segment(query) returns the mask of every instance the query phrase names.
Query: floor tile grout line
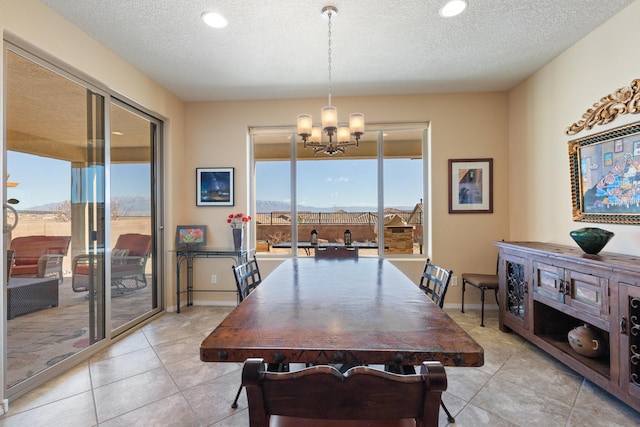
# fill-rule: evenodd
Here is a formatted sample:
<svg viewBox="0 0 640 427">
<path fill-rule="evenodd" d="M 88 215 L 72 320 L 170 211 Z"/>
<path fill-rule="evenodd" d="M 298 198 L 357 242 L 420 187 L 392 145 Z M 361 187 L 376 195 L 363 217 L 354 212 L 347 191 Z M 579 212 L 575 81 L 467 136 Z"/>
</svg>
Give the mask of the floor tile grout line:
<svg viewBox="0 0 640 427">
<path fill-rule="evenodd" d="M 455 415 L 457 416 L 462 413 L 464 409 L 471 405 L 480 409 L 497 417 L 502 420 L 510 424 L 515 424 L 509 420 L 504 418 L 501 414 L 498 414 L 487 409 L 479 407 L 473 404 L 472 403 L 473 399 L 484 389 L 486 388 L 489 383 L 493 380 L 500 371 L 509 361 L 513 359 L 524 346 L 525 342 L 520 343 L 518 348 L 504 363 L 500 364 L 498 369 L 494 373 L 490 375 L 489 379 L 475 392 L 471 398 L 467 401 L 461 398 L 465 403 L 460 411 Z"/>
</svg>

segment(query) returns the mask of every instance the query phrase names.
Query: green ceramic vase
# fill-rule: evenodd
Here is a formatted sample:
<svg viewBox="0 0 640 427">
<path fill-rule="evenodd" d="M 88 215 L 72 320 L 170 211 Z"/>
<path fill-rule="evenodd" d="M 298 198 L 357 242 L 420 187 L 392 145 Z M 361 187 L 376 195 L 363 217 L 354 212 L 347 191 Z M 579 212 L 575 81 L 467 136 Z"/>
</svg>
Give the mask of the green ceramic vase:
<svg viewBox="0 0 640 427">
<path fill-rule="evenodd" d="M 599 253 L 614 235 L 614 233 L 603 229 L 592 227 L 586 227 L 577 230 L 571 231 L 570 235 L 578 245 L 585 253 L 594 255 Z"/>
</svg>

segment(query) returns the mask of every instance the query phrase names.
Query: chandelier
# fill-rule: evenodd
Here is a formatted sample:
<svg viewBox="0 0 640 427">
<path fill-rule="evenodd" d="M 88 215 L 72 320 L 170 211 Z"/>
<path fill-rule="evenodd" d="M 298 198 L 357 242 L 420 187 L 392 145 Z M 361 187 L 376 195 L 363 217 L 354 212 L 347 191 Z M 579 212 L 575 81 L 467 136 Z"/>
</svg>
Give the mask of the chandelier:
<svg viewBox="0 0 640 427">
<path fill-rule="evenodd" d="M 337 8 L 333 6 L 327 6 L 322 9 L 322 16 L 328 19 L 328 78 L 329 84 L 328 105 L 321 109 L 321 119 L 322 125 L 313 124 L 312 116 L 308 114 L 301 114 L 297 116 L 297 131 L 303 142 L 304 148 L 313 148 L 314 153 L 323 152 L 330 155 L 340 152 L 344 154 L 347 147 L 352 146 L 357 146 L 361 136 L 364 134 L 364 115 L 361 113 L 352 113 L 349 118 L 349 124 L 343 123 L 338 124 L 338 116 L 336 107 L 331 105 L 332 76 L 331 47 L 331 17 L 337 14 Z M 322 133 L 327 135 L 329 140 L 324 142 L 322 140 Z M 350 140 L 352 135 L 356 141 Z"/>
</svg>

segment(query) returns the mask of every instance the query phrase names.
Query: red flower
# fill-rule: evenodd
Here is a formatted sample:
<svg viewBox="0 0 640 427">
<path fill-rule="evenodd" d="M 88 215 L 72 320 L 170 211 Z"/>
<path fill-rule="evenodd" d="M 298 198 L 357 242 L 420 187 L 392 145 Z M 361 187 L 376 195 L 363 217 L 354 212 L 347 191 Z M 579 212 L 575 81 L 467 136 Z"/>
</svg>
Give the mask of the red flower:
<svg viewBox="0 0 640 427">
<path fill-rule="evenodd" d="M 251 216 L 246 216 L 242 213 L 238 213 L 234 214 L 230 214 L 227 219 L 227 223 L 230 223 L 232 228 L 237 228 L 244 227 L 244 223 L 248 222 L 252 219 Z"/>
</svg>

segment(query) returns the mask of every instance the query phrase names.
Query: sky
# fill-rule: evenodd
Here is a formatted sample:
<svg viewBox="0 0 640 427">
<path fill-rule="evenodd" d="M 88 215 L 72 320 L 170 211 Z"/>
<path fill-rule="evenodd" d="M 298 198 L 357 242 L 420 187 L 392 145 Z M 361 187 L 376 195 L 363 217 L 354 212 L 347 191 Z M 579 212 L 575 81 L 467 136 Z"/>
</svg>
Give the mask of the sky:
<svg viewBox="0 0 640 427">
<path fill-rule="evenodd" d="M 313 207 L 353 207 L 377 209 L 377 168 L 375 159 L 332 159 L 319 161 L 302 161 L 298 163 L 298 205 Z M 7 151 L 7 170 L 10 175 L 8 181 L 20 183 L 17 187 L 7 188 L 7 198 L 15 198 L 19 200 L 18 210 L 70 200 L 71 162 Z M 419 203 L 423 193 L 422 188 L 414 183 L 422 182 L 422 160 L 396 159 L 386 159 L 384 165 L 385 187 L 385 206 L 401 206 L 412 207 Z M 257 200 L 291 203 L 289 162 L 260 162 L 257 167 Z M 148 196 L 150 186 L 149 165 L 117 164 L 112 166 L 112 196 Z"/>
<path fill-rule="evenodd" d="M 71 162 L 32 155 L 7 150 L 7 171 L 9 175 L 8 182 L 18 182 L 18 187 L 7 187 L 7 198 L 16 198 L 21 202 L 15 207 L 19 210 L 23 210 L 38 206 L 70 200 L 71 170 Z M 112 196 L 149 196 L 150 186 L 149 165 L 131 164 L 112 165 Z"/>
<path fill-rule="evenodd" d="M 318 207 L 359 207 L 377 209 L 377 160 L 337 159 L 336 160 L 308 161 L 300 161 L 297 166 L 298 180 L 298 204 L 303 206 Z M 422 160 L 396 159 L 386 159 L 384 165 L 385 189 L 385 206 L 407 206 L 412 207 L 422 199 L 423 189 L 418 183 L 423 181 Z M 259 162 L 257 168 L 256 199 L 266 201 L 277 201 L 291 203 L 289 162 Z"/>
</svg>

